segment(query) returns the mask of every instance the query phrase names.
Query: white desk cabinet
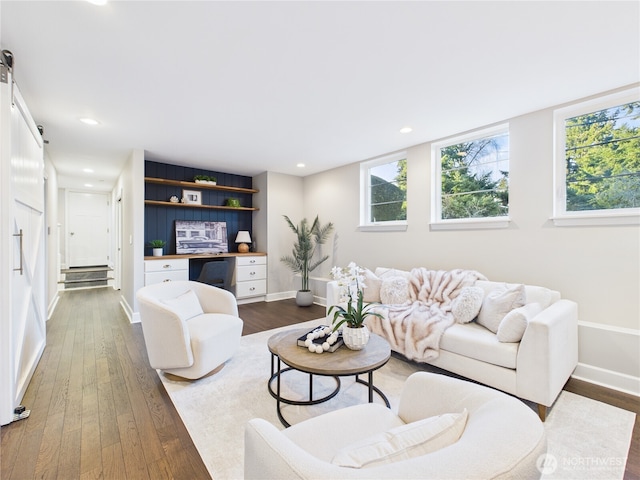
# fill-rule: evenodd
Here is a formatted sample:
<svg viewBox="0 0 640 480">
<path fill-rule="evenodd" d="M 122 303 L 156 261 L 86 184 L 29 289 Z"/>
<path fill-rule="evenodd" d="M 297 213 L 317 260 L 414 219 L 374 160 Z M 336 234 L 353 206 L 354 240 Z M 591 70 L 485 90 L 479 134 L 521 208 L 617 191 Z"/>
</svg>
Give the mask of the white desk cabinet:
<svg viewBox="0 0 640 480">
<path fill-rule="evenodd" d="M 266 295 L 267 289 L 266 281 L 267 275 L 267 256 L 240 256 L 236 258 L 235 285 L 235 295 L 237 299 L 241 299 Z"/>
<path fill-rule="evenodd" d="M 145 285 L 149 285 L 163 282 L 179 280 L 189 280 L 189 260 L 185 258 L 183 259 L 169 259 L 145 260 Z"/>
</svg>

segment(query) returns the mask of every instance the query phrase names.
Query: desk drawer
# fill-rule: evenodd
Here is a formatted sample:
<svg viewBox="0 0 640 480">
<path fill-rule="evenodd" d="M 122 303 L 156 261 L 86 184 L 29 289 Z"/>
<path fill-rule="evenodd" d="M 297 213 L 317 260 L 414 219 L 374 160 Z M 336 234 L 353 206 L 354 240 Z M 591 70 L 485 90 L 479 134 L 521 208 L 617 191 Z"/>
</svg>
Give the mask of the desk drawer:
<svg viewBox="0 0 640 480">
<path fill-rule="evenodd" d="M 236 297 L 241 298 L 254 296 L 265 295 L 266 293 L 266 279 L 261 280 L 249 281 L 236 284 Z"/>
<path fill-rule="evenodd" d="M 267 256 L 243 256 L 236 258 L 236 264 L 239 268 L 241 266 L 260 265 L 266 265 L 267 261 Z"/>
<path fill-rule="evenodd" d="M 266 279 L 266 265 L 255 265 L 251 266 L 238 266 L 236 273 L 236 282 L 242 282 L 255 280 Z"/>
<path fill-rule="evenodd" d="M 188 270 L 179 270 L 175 271 L 171 271 L 151 272 L 145 273 L 145 285 L 149 285 L 164 282 L 170 281 L 185 280 L 189 280 L 188 275 Z"/>
<path fill-rule="evenodd" d="M 188 271 L 189 267 L 189 259 L 160 259 L 158 260 L 147 260 L 144 262 L 145 266 L 145 272 L 164 272 L 178 270 L 184 270 Z"/>
</svg>

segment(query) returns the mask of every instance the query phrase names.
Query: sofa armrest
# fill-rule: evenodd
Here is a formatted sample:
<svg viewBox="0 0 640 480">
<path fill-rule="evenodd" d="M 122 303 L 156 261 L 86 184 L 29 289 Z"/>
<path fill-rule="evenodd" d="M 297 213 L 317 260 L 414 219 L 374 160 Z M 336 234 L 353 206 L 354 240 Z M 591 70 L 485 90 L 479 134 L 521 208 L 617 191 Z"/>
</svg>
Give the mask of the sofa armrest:
<svg viewBox="0 0 640 480">
<path fill-rule="evenodd" d="M 577 365 L 578 361 L 578 307 L 575 302 L 565 299 L 561 299 L 551 305 L 536 316 L 530 321 L 520 343 L 517 359 L 516 393 L 519 397 L 528 399 L 537 403 L 548 406 L 553 403 Z"/>
<path fill-rule="evenodd" d="M 138 295 L 141 323 L 149 360 L 151 367 L 158 369 L 181 368 L 192 366 L 194 361 L 190 345 L 190 334 L 184 321 L 173 311 L 168 307 L 153 299 Z"/>
</svg>

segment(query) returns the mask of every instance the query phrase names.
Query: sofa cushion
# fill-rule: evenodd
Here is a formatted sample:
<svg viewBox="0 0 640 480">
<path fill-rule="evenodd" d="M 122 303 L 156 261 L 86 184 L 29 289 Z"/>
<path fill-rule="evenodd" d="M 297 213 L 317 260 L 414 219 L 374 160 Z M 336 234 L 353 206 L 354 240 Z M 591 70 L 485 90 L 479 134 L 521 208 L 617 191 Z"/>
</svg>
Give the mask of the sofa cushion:
<svg viewBox="0 0 640 480">
<path fill-rule="evenodd" d="M 409 282 L 405 277 L 399 276 L 391 276 L 383 278 L 380 289 L 380 299 L 383 304 L 391 305 L 398 304 L 403 304 L 409 300 Z"/>
<path fill-rule="evenodd" d="M 516 285 L 512 285 L 502 284 L 485 295 L 483 300 L 482 307 L 478 315 L 478 323 L 491 331 L 491 332 L 496 333 L 502 320 L 507 313 L 516 308 L 523 306 L 526 302 L 524 285 L 520 284 Z"/>
<path fill-rule="evenodd" d="M 484 296 L 484 290 L 479 287 L 463 287 L 460 291 L 459 295 L 452 301 L 451 307 L 451 311 L 457 323 L 467 323 L 476 318 L 481 308 Z"/>
<path fill-rule="evenodd" d="M 462 413 L 449 413 L 427 418 L 406 424 L 376 435 L 341 449 L 332 460 L 332 463 L 340 466 L 353 468 L 372 467 L 417 457 L 442 449 L 458 441 L 464 430 L 469 412 L 465 408 Z"/>
<path fill-rule="evenodd" d="M 466 324 L 454 324 L 445 330 L 440 343 L 440 349 L 446 351 L 484 362 L 512 369 L 516 369 L 518 348 L 519 343 L 504 343 L 500 342 L 495 334 L 474 322 Z"/>
<path fill-rule="evenodd" d="M 378 277 L 383 280 L 388 277 L 397 276 L 401 276 L 409 280 L 411 276 L 411 272 L 393 268 L 381 267 L 377 267 L 374 273 Z"/>
<path fill-rule="evenodd" d="M 204 313 L 196 293 L 191 290 L 189 290 L 175 298 L 160 300 L 168 306 L 184 321 Z"/>
<path fill-rule="evenodd" d="M 364 271 L 364 279 L 365 287 L 363 290 L 363 300 L 368 303 L 375 302 L 380 302 L 380 291 L 382 280 L 370 270 L 365 268 Z"/>
<path fill-rule="evenodd" d="M 550 306 L 552 304 L 560 300 L 561 296 L 559 292 L 544 287 L 528 285 L 525 285 L 525 294 L 527 303 L 539 303 L 543 310 Z"/>
<path fill-rule="evenodd" d="M 530 303 L 522 307 L 517 308 L 508 313 L 503 319 L 500 324 L 497 333 L 497 337 L 500 342 L 518 342 L 521 340 L 529 321 L 536 315 L 542 311 L 542 306 L 538 303 Z"/>
</svg>

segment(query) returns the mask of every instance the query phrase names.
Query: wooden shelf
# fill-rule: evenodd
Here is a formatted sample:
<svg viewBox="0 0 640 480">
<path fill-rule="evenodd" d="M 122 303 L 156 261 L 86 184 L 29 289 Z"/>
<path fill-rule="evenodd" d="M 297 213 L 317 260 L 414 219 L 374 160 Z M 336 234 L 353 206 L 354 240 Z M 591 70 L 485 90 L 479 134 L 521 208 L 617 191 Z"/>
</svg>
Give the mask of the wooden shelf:
<svg viewBox="0 0 640 480">
<path fill-rule="evenodd" d="M 184 181 L 164 179 L 161 178 L 145 177 L 145 183 L 182 187 L 192 189 L 206 189 L 240 193 L 248 193 L 252 194 L 260 192 L 259 190 L 250 188 L 235 187 L 219 185 L 212 185 L 208 184 Z M 215 207 L 218 208 L 229 208 L 233 209 L 235 207 Z M 241 207 L 234 209 L 243 209 Z M 159 202 L 162 203 L 170 203 L 168 202 Z M 193 206 L 192 204 L 187 206 Z"/>
<path fill-rule="evenodd" d="M 169 207 L 192 208 L 209 209 L 222 210 L 245 211 L 256 211 L 260 209 L 251 207 L 236 207 L 226 206 L 206 205 L 190 204 L 180 203 L 176 203 L 165 201 L 145 200 L 145 204 L 150 205 Z M 187 182 L 180 182 L 183 183 L 189 183 Z"/>
</svg>

